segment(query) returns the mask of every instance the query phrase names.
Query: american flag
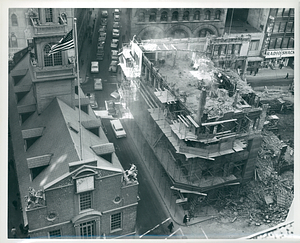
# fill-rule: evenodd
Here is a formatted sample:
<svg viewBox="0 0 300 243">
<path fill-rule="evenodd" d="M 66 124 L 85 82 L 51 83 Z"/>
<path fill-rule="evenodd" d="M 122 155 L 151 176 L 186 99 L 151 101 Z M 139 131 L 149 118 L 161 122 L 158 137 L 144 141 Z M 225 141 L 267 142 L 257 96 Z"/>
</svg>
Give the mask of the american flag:
<svg viewBox="0 0 300 243">
<path fill-rule="evenodd" d="M 56 44 L 52 46 L 48 54 L 49 55 L 54 54 L 58 52 L 67 50 L 71 49 L 75 47 L 74 43 L 73 34 L 73 29 L 65 36 Z"/>
</svg>

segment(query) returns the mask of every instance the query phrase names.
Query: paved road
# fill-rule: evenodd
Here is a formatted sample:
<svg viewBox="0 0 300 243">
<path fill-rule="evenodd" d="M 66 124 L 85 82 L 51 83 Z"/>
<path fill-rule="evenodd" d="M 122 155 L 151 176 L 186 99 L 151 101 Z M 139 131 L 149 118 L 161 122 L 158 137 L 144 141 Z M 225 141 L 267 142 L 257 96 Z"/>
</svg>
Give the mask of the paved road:
<svg viewBox="0 0 300 243">
<path fill-rule="evenodd" d="M 247 81 L 252 87 L 269 86 L 267 87 L 276 86 L 290 86 L 288 85 L 292 84 L 293 80 L 292 78 L 290 79 L 286 79 L 282 78 L 278 79 L 271 79 L 267 80 L 262 78 L 262 79 L 251 80 L 247 80 Z"/>
<path fill-rule="evenodd" d="M 132 163 L 136 165 L 138 169 L 139 193 L 140 200 L 138 206 L 136 231 L 139 236 L 156 226 L 169 217 L 162 204 L 160 204 L 159 197 L 148 173 L 129 133 L 127 133 L 127 138 L 116 139 L 110 126 L 109 119 L 103 119 L 103 123 L 107 131 L 107 136 L 110 142 L 114 143 L 116 149 L 116 153 L 124 169 L 129 169 Z M 112 9 L 107 9 L 109 14 L 108 17 L 107 34 L 104 52 L 104 60 L 100 62 L 100 73 L 92 75 L 88 69 L 87 76 L 89 77 L 89 81 L 82 85 L 83 93 L 94 92 L 98 103 L 99 109 L 104 109 L 104 101 L 111 99 L 110 93 L 117 89 L 117 84 L 116 77 L 111 76 L 108 69 L 111 59 L 110 60 L 111 50 L 110 45 L 112 37 L 112 26 L 113 18 Z M 96 59 L 97 39 L 98 38 L 97 31 L 100 25 L 100 18 L 98 18 L 96 22 L 96 31 L 93 37 L 91 45 L 88 46 L 90 53 L 90 58 L 89 62 Z M 168 233 L 165 222 L 165 224 L 146 234 L 143 238 L 164 238 Z M 103 91 L 94 91 L 93 86 L 93 79 L 96 77 L 100 77 L 103 81 Z M 103 9 L 100 9 L 98 16 L 100 16 Z M 135 122 L 133 119 L 127 122 Z"/>
</svg>

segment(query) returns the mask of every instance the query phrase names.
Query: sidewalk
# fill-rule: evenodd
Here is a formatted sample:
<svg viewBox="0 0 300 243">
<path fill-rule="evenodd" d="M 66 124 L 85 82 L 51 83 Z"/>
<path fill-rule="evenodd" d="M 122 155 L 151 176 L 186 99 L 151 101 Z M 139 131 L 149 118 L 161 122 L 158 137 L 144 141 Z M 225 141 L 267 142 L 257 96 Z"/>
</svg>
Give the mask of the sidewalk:
<svg viewBox="0 0 300 243">
<path fill-rule="evenodd" d="M 293 79 L 294 77 L 294 71 L 291 67 L 287 66 L 288 67 L 284 67 L 281 69 L 277 68 L 273 69 L 269 68 L 265 68 L 259 69 L 258 73 L 254 76 L 254 71 L 252 75 L 251 76 L 248 71 L 246 75 L 245 74 L 246 79 L 248 82 L 265 79 L 265 80 L 276 79 L 283 79 L 286 77 L 287 73 L 289 74 L 288 79 Z"/>
</svg>

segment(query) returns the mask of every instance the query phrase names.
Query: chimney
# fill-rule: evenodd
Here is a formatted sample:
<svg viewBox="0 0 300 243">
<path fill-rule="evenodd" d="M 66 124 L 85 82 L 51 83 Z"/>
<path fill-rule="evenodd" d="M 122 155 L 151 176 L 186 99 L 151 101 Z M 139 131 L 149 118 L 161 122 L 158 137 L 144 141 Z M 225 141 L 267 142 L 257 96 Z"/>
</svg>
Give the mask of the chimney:
<svg viewBox="0 0 300 243">
<path fill-rule="evenodd" d="M 204 88 L 202 88 L 201 92 L 200 90 L 200 95 L 198 108 L 197 113 L 197 121 L 195 121 L 199 124 L 201 124 L 201 121 L 203 114 L 206 102 L 206 89 Z"/>
</svg>

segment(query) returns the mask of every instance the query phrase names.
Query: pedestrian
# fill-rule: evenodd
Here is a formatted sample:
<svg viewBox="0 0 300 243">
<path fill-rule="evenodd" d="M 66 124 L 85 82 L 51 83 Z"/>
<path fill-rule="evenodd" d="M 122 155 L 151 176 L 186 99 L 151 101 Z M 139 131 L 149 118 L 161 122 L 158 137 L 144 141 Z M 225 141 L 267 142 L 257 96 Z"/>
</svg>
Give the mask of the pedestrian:
<svg viewBox="0 0 300 243">
<path fill-rule="evenodd" d="M 17 231 L 15 227 L 13 226 L 11 230 L 11 231 L 13 238 L 17 238 Z"/>
<path fill-rule="evenodd" d="M 283 79 L 288 79 L 289 75 L 289 73 L 287 73 L 285 78 Z"/>
<path fill-rule="evenodd" d="M 186 225 L 187 225 L 188 217 L 186 214 L 183 219 L 183 223 Z"/>
<path fill-rule="evenodd" d="M 168 228 L 170 232 L 171 233 L 174 227 L 174 225 L 172 221 L 168 226 Z"/>
<path fill-rule="evenodd" d="M 254 74 L 255 77 L 258 72 L 258 67 L 256 67 Z"/>
</svg>

